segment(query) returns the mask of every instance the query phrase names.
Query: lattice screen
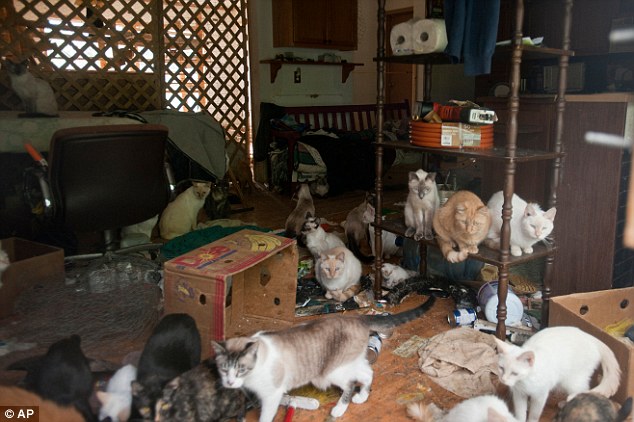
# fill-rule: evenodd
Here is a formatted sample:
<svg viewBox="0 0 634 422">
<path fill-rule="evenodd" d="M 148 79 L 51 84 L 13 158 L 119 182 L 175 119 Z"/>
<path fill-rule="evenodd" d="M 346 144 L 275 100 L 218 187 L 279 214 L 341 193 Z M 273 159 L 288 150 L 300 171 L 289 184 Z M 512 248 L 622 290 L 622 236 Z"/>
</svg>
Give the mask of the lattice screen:
<svg viewBox="0 0 634 422">
<path fill-rule="evenodd" d="M 184 111 L 206 111 L 222 124 L 228 136 L 229 152 L 233 162 L 235 158 L 246 159 L 249 126 L 248 65 L 246 0 L 69 0 L 0 0 L 0 56 L 18 61 L 30 57 L 32 73 L 50 81 L 57 97 L 60 110 L 108 111 L 118 109 L 135 111 L 168 108 Z M 0 72 L 0 109 L 19 110 L 22 104 L 11 90 L 6 72 Z"/>
</svg>

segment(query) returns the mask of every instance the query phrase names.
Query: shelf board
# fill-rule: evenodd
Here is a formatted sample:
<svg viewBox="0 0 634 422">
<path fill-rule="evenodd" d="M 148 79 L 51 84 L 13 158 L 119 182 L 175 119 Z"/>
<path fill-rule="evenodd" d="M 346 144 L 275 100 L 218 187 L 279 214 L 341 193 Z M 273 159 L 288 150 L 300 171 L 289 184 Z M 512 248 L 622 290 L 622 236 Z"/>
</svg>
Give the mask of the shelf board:
<svg viewBox="0 0 634 422">
<path fill-rule="evenodd" d="M 499 161 L 512 160 L 516 162 L 530 162 L 535 161 L 550 160 L 563 157 L 565 153 L 559 153 L 547 151 L 517 148 L 514 157 L 510 157 L 507 153 L 506 148 L 495 147 L 490 149 L 462 148 L 436 148 L 422 147 L 411 144 L 407 141 L 385 141 L 380 144 L 383 148 L 402 149 L 414 150 L 427 153 L 454 156 L 458 156 L 486 160 Z M 379 145 L 379 142 L 374 142 L 375 147 Z"/>
<path fill-rule="evenodd" d="M 270 66 L 270 82 L 274 84 L 278 73 L 282 66 L 283 65 L 302 65 L 337 66 L 341 67 L 342 73 L 342 83 L 346 82 L 353 69 L 357 66 L 363 66 L 363 63 L 336 62 L 323 62 L 307 60 L 295 60 L 291 61 L 279 60 L 270 60 L 261 60 L 260 63 L 269 64 Z"/>
<path fill-rule="evenodd" d="M 452 60 L 450 56 L 444 53 L 429 53 L 427 54 L 416 54 L 406 55 L 390 56 L 386 56 L 382 58 L 374 58 L 374 61 L 380 61 L 394 63 L 428 64 L 451 64 Z"/>
<path fill-rule="evenodd" d="M 534 251 L 532 254 L 516 257 L 509 254 L 508 261 L 504 262 L 501 260 L 500 251 L 491 249 L 483 245 L 479 245 L 479 254 L 470 254 L 469 257 L 476 260 L 500 267 L 505 266 L 509 267 L 525 263 L 540 258 L 554 254 L 556 248 L 541 242 L 534 245 Z M 380 228 L 384 230 L 404 237 L 406 229 L 403 216 L 392 216 L 388 219 L 381 222 Z M 436 240 L 421 240 L 420 242 L 431 246 L 438 247 Z"/>
</svg>

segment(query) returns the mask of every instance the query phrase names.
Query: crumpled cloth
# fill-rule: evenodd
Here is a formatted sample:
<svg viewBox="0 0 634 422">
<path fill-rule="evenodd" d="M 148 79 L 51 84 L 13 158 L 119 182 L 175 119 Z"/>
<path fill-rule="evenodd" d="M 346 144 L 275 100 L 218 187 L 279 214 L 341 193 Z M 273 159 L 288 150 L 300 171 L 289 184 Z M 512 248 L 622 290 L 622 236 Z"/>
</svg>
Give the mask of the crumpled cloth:
<svg viewBox="0 0 634 422">
<path fill-rule="evenodd" d="M 491 380 L 491 374 L 497 375 L 497 357 L 496 344 L 493 335 L 483 333 L 468 327 L 459 327 L 437 335 L 431 338 L 418 349 L 420 370 L 442 387 L 464 398 L 469 398 L 486 394 L 496 394 L 496 388 Z"/>
</svg>

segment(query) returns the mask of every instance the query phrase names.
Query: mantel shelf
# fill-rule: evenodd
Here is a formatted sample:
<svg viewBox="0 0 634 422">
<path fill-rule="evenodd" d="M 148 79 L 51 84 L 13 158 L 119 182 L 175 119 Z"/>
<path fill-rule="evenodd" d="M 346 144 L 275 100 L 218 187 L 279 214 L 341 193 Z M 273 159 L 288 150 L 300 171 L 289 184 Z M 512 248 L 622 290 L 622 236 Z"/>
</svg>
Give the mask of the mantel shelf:
<svg viewBox="0 0 634 422">
<path fill-rule="evenodd" d="M 306 60 L 284 61 L 286 60 L 261 60 L 260 63 L 266 63 L 270 64 L 270 82 L 274 84 L 278 73 L 282 65 L 309 65 L 332 66 L 340 66 L 342 69 L 342 83 L 346 82 L 349 76 L 349 75 L 356 66 L 363 66 L 363 63 L 336 62 L 322 62 Z"/>
</svg>

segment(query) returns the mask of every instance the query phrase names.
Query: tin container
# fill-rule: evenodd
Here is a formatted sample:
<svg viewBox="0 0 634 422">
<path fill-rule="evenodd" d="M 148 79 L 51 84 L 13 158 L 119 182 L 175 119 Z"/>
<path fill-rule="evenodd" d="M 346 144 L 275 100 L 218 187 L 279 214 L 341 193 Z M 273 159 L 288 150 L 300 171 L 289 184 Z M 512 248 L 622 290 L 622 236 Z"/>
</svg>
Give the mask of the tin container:
<svg viewBox="0 0 634 422">
<path fill-rule="evenodd" d="M 461 326 L 467 326 L 473 324 L 477 319 L 477 315 L 475 310 L 471 308 L 460 308 L 462 309 L 457 309 L 452 312 L 448 314 L 447 318 L 448 322 L 452 327 Z"/>
<path fill-rule="evenodd" d="M 382 342 L 381 338 L 379 334 L 375 332 L 372 332 L 369 338 L 367 353 L 367 357 L 369 364 L 373 364 L 377 359 L 382 347 Z"/>
</svg>

